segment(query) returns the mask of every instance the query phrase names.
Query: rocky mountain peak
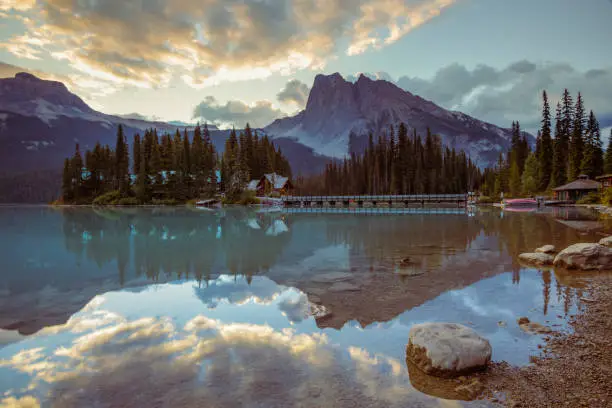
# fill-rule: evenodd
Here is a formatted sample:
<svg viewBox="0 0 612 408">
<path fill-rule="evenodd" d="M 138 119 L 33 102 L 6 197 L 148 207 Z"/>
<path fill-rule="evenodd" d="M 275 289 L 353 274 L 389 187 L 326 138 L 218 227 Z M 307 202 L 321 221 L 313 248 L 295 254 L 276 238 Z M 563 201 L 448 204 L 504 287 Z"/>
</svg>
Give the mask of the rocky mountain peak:
<svg viewBox="0 0 612 408">
<path fill-rule="evenodd" d="M 317 75 L 310 93 L 304 114 L 304 120 L 310 130 L 314 130 L 320 127 L 322 121 L 333 121 L 338 122 L 342 120 L 346 120 L 353 119 L 359 116 L 359 110 L 355 98 L 353 84 L 347 81 L 338 73 L 330 75 Z"/>
<path fill-rule="evenodd" d="M 391 125 L 396 126 L 403 121 L 411 132 L 424 135 L 429 131 L 440 136 L 444 145 L 466 151 L 476 163 L 483 167 L 493 165 L 501 151 L 506 151 L 510 144 L 511 133 L 509 129 L 504 129 L 468 116 L 449 111 L 431 101 L 425 99 L 399 88 L 396 84 L 385 80 L 375 80 L 362 74 L 354 84 L 346 80 L 338 72 L 330 75 L 317 75 L 314 82 L 305 110 L 295 116 L 278 120 L 266 128 L 271 137 L 293 138 L 312 148 L 319 154 L 343 157 L 352 152 L 359 149 L 370 132 L 377 135 L 386 133 Z"/>
<path fill-rule="evenodd" d="M 17 111 L 29 111 L 32 105 L 36 105 L 42 100 L 52 105 L 70 108 L 75 108 L 83 112 L 89 113 L 93 111 L 82 99 L 68 90 L 64 84 L 60 82 L 41 79 L 32 74 L 25 72 L 19 72 L 12 78 L 8 78 L 0 79 L 0 108 Z"/>
</svg>

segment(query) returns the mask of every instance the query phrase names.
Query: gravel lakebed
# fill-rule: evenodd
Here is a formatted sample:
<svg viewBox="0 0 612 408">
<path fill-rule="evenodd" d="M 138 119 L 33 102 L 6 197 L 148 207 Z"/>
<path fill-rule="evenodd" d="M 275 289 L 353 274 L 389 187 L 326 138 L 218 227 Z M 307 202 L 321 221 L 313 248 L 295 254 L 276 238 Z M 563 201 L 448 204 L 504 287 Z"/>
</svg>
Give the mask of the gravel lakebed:
<svg viewBox="0 0 612 408">
<path fill-rule="evenodd" d="M 483 393 L 480 397 L 494 403 L 509 407 L 571 407 L 612 408 L 612 273 L 601 273 L 588 278 L 585 293 L 581 300 L 585 306 L 582 312 L 573 316 L 569 322 L 572 329 L 566 333 L 557 333 L 546 337 L 541 356 L 533 356 L 529 365 L 521 367 L 515 367 L 503 362 L 493 362 L 486 372 L 470 377 L 472 382 L 476 378 L 483 386 Z"/>
</svg>

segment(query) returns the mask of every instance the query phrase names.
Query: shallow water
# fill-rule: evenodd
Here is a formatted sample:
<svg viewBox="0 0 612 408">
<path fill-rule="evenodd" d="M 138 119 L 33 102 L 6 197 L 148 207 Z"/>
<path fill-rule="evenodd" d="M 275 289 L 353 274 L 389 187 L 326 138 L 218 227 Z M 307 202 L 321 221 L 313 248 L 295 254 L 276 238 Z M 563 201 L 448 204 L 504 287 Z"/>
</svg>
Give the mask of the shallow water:
<svg viewBox="0 0 612 408">
<path fill-rule="evenodd" d="M 444 209 L 339 213 L 283 211 L 168 209 L 92 210 L 88 208 L 0 207 L 0 400 L 7 404 L 32 400 L 44 406 L 78 407 L 87 406 L 194 406 L 206 401 L 206 407 L 347 406 L 422 406 L 427 407 L 486 406 L 486 402 L 455 402 L 409 375 L 404 355 L 411 324 L 429 321 L 451 321 L 469 325 L 491 341 L 494 361 L 504 360 L 517 365 L 528 364 L 543 338 L 523 333 L 515 322 L 520 315 L 564 331 L 568 317 L 579 310 L 584 280 L 554 271 L 525 268 L 517 263 L 518 254 L 551 243 L 561 248 L 571 243 L 593 241 L 610 228 L 592 213 L 570 209 L 553 209 L 529 213 L 501 211 L 497 209 Z"/>
</svg>

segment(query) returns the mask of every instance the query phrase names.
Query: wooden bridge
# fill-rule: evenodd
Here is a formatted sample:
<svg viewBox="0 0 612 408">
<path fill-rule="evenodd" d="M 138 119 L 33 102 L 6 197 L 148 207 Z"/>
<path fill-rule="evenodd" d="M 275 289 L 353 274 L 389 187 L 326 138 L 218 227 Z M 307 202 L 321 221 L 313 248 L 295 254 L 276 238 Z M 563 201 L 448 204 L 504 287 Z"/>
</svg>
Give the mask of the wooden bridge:
<svg viewBox="0 0 612 408">
<path fill-rule="evenodd" d="M 374 207 L 380 206 L 397 207 L 401 206 L 405 207 L 417 205 L 422 206 L 429 204 L 451 204 L 459 206 L 466 206 L 470 198 L 468 194 L 434 194 L 430 195 L 373 195 L 321 196 L 285 196 L 281 198 L 285 207 L 360 207 L 358 208 L 367 206 Z"/>
<path fill-rule="evenodd" d="M 466 215 L 470 216 L 475 214 L 469 208 L 465 207 L 414 207 L 410 208 L 402 207 L 387 208 L 383 207 L 324 207 L 286 207 L 282 209 L 282 213 L 293 214 L 306 214 L 310 213 L 321 214 L 343 214 L 366 215 L 445 215 Z"/>
</svg>

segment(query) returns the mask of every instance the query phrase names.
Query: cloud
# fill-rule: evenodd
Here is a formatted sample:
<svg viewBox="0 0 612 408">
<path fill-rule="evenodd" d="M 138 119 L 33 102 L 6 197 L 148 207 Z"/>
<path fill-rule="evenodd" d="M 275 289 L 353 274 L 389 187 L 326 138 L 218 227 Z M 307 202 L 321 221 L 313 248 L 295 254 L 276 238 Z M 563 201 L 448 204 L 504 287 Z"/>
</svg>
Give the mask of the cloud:
<svg viewBox="0 0 612 408">
<path fill-rule="evenodd" d="M 228 101 L 224 104 L 219 103 L 214 96 L 208 96 L 200 104 L 195 107 L 192 118 L 214 123 L 222 127 L 236 126 L 238 128 L 242 128 L 248 123 L 253 127 L 262 127 L 270 123 L 276 119 L 285 115 L 282 111 L 274 107 L 271 102 L 263 100 L 250 105 L 238 100 L 234 100 Z"/>
<path fill-rule="evenodd" d="M 0 11 L 25 11 L 29 10 L 35 6 L 36 0 L 3 0 L 0 4 Z"/>
<path fill-rule="evenodd" d="M 274 73 L 288 74 L 300 69 L 318 69 L 339 53 L 358 54 L 373 48 L 381 48 L 396 41 L 413 29 L 435 17 L 456 0 L 175 0 L 139 1 L 119 0 L 72 2 L 61 0 L 19 1 L 11 0 L 2 6 L 2 10 L 20 9 L 7 15 L 24 23 L 25 30 L 8 39 L 2 46 L 9 52 L 24 58 L 53 58 L 66 61 L 76 70 L 86 75 L 118 85 L 132 85 L 146 87 L 163 86 L 176 77 L 193 86 L 205 86 L 223 81 L 232 81 L 266 77 Z"/>
<path fill-rule="evenodd" d="M 405 76 L 399 78 L 396 82 L 401 88 L 430 100 L 446 108 L 463 112 L 499 125 L 508 126 L 513 120 L 518 120 L 528 129 L 536 129 L 540 119 L 542 90 L 547 90 L 554 106 L 564 88 L 568 88 L 574 96 L 581 91 L 587 109 L 592 109 L 598 117 L 603 127 L 612 124 L 612 68 L 596 69 L 582 72 L 565 63 L 536 63 L 528 61 L 519 61 L 500 69 L 485 65 L 480 65 L 470 70 L 461 64 L 452 64 L 440 69 L 430 80 Z"/>
<path fill-rule="evenodd" d="M 373 80 L 383 80 L 391 82 L 395 82 L 391 75 L 382 71 L 373 73 L 365 72 L 358 72 L 354 74 L 346 75 L 345 79 L 350 82 L 356 82 L 362 74 L 367 77 Z"/>
<path fill-rule="evenodd" d="M 91 328 L 84 332 L 60 331 L 62 338 L 50 336 L 40 340 L 52 340 L 43 347 L 23 350 L 5 360 L 0 360 L 0 367 L 13 373 L 24 386 L 7 391 L 5 399 L 0 401 L 9 407 L 33 407 L 39 404 L 70 407 L 87 406 L 137 406 L 157 401 L 172 401 L 173 405 L 193 406 L 206 400 L 209 406 L 230 406 L 238 399 L 253 401 L 254 405 L 266 406 L 293 400 L 297 405 L 314 401 L 321 406 L 353 405 L 355 400 L 375 400 L 388 407 L 431 405 L 432 399 L 415 391 L 410 385 L 403 361 L 352 347 L 345 351 L 330 342 L 325 333 L 300 333 L 291 329 L 275 329 L 271 326 L 240 323 L 227 323 L 198 314 L 181 327 L 170 318 L 143 318 L 136 320 L 122 320 L 115 324 Z"/>
<path fill-rule="evenodd" d="M 302 109 L 306 104 L 309 95 L 310 89 L 307 85 L 296 79 L 295 79 L 288 82 L 285 86 L 277 95 L 277 100 L 282 103 L 294 105 Z"/>
<path fill-rule="evenodd" d="M 122 114 L 116 114 L 116 116 L 126 119 L 142 120 L 147 121 L 159 121 L 162 119 L 158 116 L 148 116 L 133 112 L 134 113 Z"/>
</svg>

